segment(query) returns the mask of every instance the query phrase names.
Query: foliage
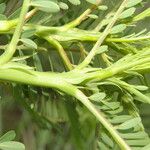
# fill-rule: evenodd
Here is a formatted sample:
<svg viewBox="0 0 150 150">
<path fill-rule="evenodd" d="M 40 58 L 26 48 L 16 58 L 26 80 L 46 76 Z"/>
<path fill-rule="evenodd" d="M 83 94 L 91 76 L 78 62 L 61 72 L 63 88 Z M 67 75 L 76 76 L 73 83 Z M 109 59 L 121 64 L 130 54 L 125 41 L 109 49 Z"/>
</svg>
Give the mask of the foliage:
<svg viewBox="0 0 150 150">
<path fill-rule="evenodd" d="M 14 131 L 10 131 L 8 132 L 1 137 L 0 138 L 0 148 L 3 150 L 24 150 L 25 149 L 24 145 L 18 142 L 12 141 L 15 137 L 16 136 Z"/>
<path fill-rule="evenodd" d="M 69 148 L 53 145 L 52 148 L 49 142 L 47 146 L 53 149 L 100 149 L 104 150 L 111 149 L 115 150 L 122 149 L 131 150 L 129 149 L 145 150 L 150 148 L 150 139 L 144 128 L 140 114 L 139 107 L 142 103 L 150 104 L 149 89 L 146 76 L 150 70 L 150 55 L 149 46 L 150 34 L 147 28 L 139 31 L 134 30 L 139 26 L 139 22 L 150 16 L 150 9 L 146 8 L 142 11 L 138 10 L 149 2 L 142 0 L 131 0 L 115 1 L 87 0 L 82 1 L 78 0 L 24 0 L 23 3 L 15 1 L 14 4 L 15 8 L 8 9 L 9 2 L 5 0 L 1 0 L 0 8 L 0 31 L 1 37 L 0 76 L 2 88 L 9 88 L 12 97 L 22 108 L 23 117 L 21 126 L 32 122 L 28 117 L 32 117 L 36 125 L 32 131 L 39 135 L 40 139 L 37 144 L 39 149 L 46 149 L 47 140 L 49 138 L 49 133 L 53 134 L 52 129 L 58 133 L 55 139 L 64 145 L 63 137 L 72 137 L 68 141 L 74 144 Z M 23 145 L 17 142 L 11 142 L 14 138 L 14 132 L 12 131 L 6 136 L 6 140 L 0 143 L 0 148 L 5 150 L 14 149 L 24 149 Z M 5 102 L 5 96 L 1 94 L 2 100 L 1 104 Z M 62 132 L 64 127 L 66 135 Z"/>
</svg>

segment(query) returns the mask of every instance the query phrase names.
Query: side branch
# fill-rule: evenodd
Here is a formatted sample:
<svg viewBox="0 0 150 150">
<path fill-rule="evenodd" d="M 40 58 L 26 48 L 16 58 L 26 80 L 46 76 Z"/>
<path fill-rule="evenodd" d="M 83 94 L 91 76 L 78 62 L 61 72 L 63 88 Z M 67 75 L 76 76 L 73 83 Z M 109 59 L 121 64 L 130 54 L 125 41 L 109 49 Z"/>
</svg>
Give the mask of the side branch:
<svg viewBox="0 0 150 150">
<path fill-rule="evenodd" d="M 97 8 L 97 7 L 101 2 L 101 0 L 97 0 L 97 4 L 92 6 L 92 7 L 83 12 L 80 16 L 71 22 L 63 26 L 63 28 L 67 29 L 67 30 L 71 28 L 73 28 L 81 24 L 81 22 L 87 19 L 89 14 Z"/>
<path fill-rule="evenodd" d="M 110 123 L 105 119 L 103 114 L 95 108 L 95 107 L 81 91 L 75 86 L 64 81 L 63 80 L 58 74 L 54 73 L 47 73 L 32 71 L 29 72 L 31 73 L 25 73 L 25 72 L 13 69 L 3 69 L 1 70 L 0 71 L 0 79 L 5 80 L 27 84 L 33 85 L 46 87 L 53 88 L 57 89 L 66 93 L 76 98 L 83 103 L 96 118 L 108 131 L 119 145 L 122 150 L 126 149 L 127 150 L 131 150 L 130 148 L 124 141 L 120 136 L 118 133 Z"/>
<path fill-rule="evenodd" d="M 80 65 L 77 66 L 77 69 L 81 69 L 87 66 L 91 61 L 95 55 L 97 51 L 97 50 L 102 44 L 105 39 L 110 32 L 114 24 L 115 24 L 119 17 L 122 12 L 126 6 L 126 5 L 128 1 L 129 0 L 124 0 L 120 7 L 112 19 L 110 23 L 109 23 L 104 31 L 96 43 L 92 49 L 89 54 Z"/>
<path fill-rule="evenodd" d="M 27 14 L 29 6 L 30 0 L 24 0 L 24 2 L 22 8 L 21 13 L 18 24 L 14 33 L 11 41 L 6 50 L 0 57 L 0 65 L 2 65 L 6 63 L 11 59 L 14 54 L 16 50 L 17 45 L 19 38 L 20 37 L 24 22 L 26 14 Z"/>
<path fill-rule="evenodd" d="M 65 65 L 68 70 L 72 70 L 73 68 L 73 67 L 68 57 L 67 56 L 67 55 L 60 43 L 56 40 L 52 38 L 49 36 L 48 37 L 44 37 L 44 39 L 45 39 L 51 44 L 58 50 L 59 54 L 61 57 Z"/>
</svg>

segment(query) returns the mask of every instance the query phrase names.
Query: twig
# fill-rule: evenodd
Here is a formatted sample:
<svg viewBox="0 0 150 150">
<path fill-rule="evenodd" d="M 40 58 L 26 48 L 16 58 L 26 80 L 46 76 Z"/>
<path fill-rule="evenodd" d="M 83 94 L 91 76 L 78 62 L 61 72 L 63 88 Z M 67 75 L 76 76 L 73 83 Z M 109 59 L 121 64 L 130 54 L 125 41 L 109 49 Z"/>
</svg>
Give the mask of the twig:
<svg viewBox="0 0 150 150">
<path fill-rule="evenodd" d="M 25 17 L 27 13 L 29 6 L 30 0 L 24 0 L 20 16 L 18 24 L 14 33 L 11 41 L 6 50 L 0 57 L 0 65 L 2 65 L 8 62 L 13 56 L 16 50 L 17 45 L 19 38 L 20 37 L 23 26 L 25 19 Z"/>
<path fill-rule="evenodd" d="M 113 42 L 117 43 L 128 42 L 132 42 L 130 43 L 143 40 L 149 40 L 150 39 L 150 35 L 146 35 L 148 36 L 135 37 L 131 38 L 133 37 L 129 38 L 108 38 L 107 37 L 106 42 Z"/>
<path fill-rule="evenodd" d="M 64 63 L 68 70 L 72 70 L 73 68 L 73 67 L 68 57 L 67 56 L 67 55 L 60 43 L 56 40 L 52 38 L 49 36 L 43 38 L 45 39 L 57 49 Z"/>
<path fill-rule="evenodd" d="M 123 2 L 114 16 L 111 21 L 107 26 L 103 33 L 102 34 L 99 39 L 94 46 L 87 57 L 86 57 L 82 63 L 75 68 L 80 69 L 81 69 L 88 65 L 91 61 L 95 55 L 97 51 L 97 50 L 102 44 L 105 39 L 110 32 L 113 26 L 119 17 L 121 13 L 124 9 L 128 1 L 129 0 L 124 0 Z"/>
<path fill-rule="evenodd" d="M 83 21 L 87 19 L 89 14 L 94 10 L 98 7 L 97 6 L 101 3 L 101 0 L 97 0 L 97 4 L 92 6 L 92 7 L 83 12 L 80 16 L 71 22 L 63 26 L 66 30 L 67 29 L 72 28 L 77 26 Z"/>
</svg>

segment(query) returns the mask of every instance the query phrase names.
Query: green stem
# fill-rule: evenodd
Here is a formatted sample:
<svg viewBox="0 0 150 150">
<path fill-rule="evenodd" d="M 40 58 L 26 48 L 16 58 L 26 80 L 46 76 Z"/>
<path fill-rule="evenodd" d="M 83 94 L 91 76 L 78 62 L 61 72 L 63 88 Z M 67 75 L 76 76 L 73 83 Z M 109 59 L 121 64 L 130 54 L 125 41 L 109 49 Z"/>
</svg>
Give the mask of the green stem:
<svg viewBox="0 0 150 150">
<path fill-rule="evenodd" d="M 81 24 L 81 22 L 88 18 L 88 16 L 92 11 L 96 9 L 99 4 L 100 4 L 101 0 L 97 0 L 97 4 L 92 6 L 92 7 L 83 12 L 80 16 L 71 22 L 63 26 L 65 30 L 67 30 L 71 28 L 73 28 Z"/>
<path fill-rule="evenodd" d="M 0 23 L 0 33 L 4 33 L 2 34 L 7 33 L 9 32 L 12 34 L 14 32 L 10 32 L 12 29 L 16 28 L 17 25 L 19 21 L 19 18 L 11 20 L 9 20 L 5 21 L 7 20 L 1 20 Z M 30 19 L 38 10 L 36 8 L 34 9 L 33 9 L 26 14 L 25 19 L 26 21 Z"/>
<path fill-rule="evenodd" d="M 72 70 L 73 68 L 73 67 L 68 57 L 67 56 L 67 55 L 60 43 L 56 40 L 52 38 L 49 36 L 48 37 L 44 37 L 44 39 L 45 39 L 51 44 L 54 46 L 55 46 L 55 47 L 58 51 L 64 63 L 68 70 Z"/>
<path fill-rule="evenodd" d="M 106 64 L 106 65 L 108 68 L 111 64 L 110 60 L 109 62 L 109 57 L 106 53 L 102 53 L 101 56 L 103 60 Z"/>
<path fill-rule="evenodd" d="M 67 29 L 73 28 L 77 26 L 83 21 L 87 18 L 87 17 L 92 11 L 92 9 L 88 8 L 90 9 L 88 9 L 82 14 L 77 18 L 71 22 L 63 26 L 65 28 L 63 29 L 69 30 Z"/>
<path fill-rule="evenodd" d="M 21 34 L 22 29 L 24 22 L 26 13 L 27 13 L 29 6 L 30 0 L 24 0 L 20 16 L 18 24 L 14 33 L 11 41 L 6 50 L 0 57 L 0 65 L 2 65 L 6 63 L 12 58 L 14 53 L 15 53 L 18 41 Z"/>
<path fill-rule="evenodd" d="M 29 51 L 33 51 L 35 49 L 29 48 L 23 45 L 20 45 L 16 47 L 16 50 L 22 50 Z M 47 52 L 47 49 L 44 47 L 37 47 L 37 49 L 35 50 L 39 51 L 43 51 Z M 0 45 L 0 50 L 1 50 L 5 51 L 8 45 Z"/>
<path fill-rule="evenodd" d="M 143 19 L 145 19 L 145 18 L 150 16 L 150 8 L 147 8 L 147 9 L 143 11 L 132 19 L 132 22 L 137 22 Z"/>
<path fill-rule="evenodd" d="M 130 86 L 131 87 L 125 87 L 128 91 L 133 93 L 135 95 L 141 99 L 141 101 L 146 103 L 150 104 L 150 98 L 147 96 L 141 93 L 141 92 L 134 88 Z"/>
<path fill-rule="evenodd" d="M 48 87 L 57 89 L 66 93 L 76 98 L 82 102 L 89 110 L 100 122 L 108 131 L 119 145 L 122 150 L 130 150 L 130 148 L 119 135 L 112 125 L 104 118 L 102 113 L 96 110 L 96 109 L 93 105 L 88 99 L 81 91 L 77 89 L 77 87 L 70 84 L 63 80 L 60 76 L 55 73 L 47 73 L 32 71 L 29 72 L 31 73 L 26 73 L 26 72 L 13 69 L 4 69 L 0 70 L 0 79 L 13 82 L 18 82 L 20 83 L 33 85 L 38 86 Z"/>
<path fill-rule="evenodd" d="M 103 20 L 101 20 L 95 28 L 94 31 L 99 31 L 110 22 L 107 20 L 110 20 L 112 15 L 113 11 L 109 13 L 108 13 Z"/>
<path fill-rule="evenodd" d="M 111 65 L 111 61 L 110 63 L 109 58 L 107 54 L 106 53 L 102 53 L 101 56 L 103 60 L 106 64 L 106 66 L 110 66 Z M 93 30 L 99 32 L 100 28 L 99 24 L 100 25 L 99 23 L 98 26 Z M 103 21 L 104 21 L 104 20 L 103 19 Z"/>
<path fill-rule="evenodd" d="M 128 38 L 108 38 L 107 37 L 106 42 L 117 42 L 115 43 L 119 42 L 117 43 L 128 42 L 134 42 L 143 40 L 147 40 L 150 39 L 150 36 L 142 36 L 142 37 Z"/>
<path fill-rule="evenodd" d="M 15 27 L 16 27 L 17 23 L 18 23 L 18 19 L 13 19 L 15 20 L 3 21 L 5 20 L 0 21 L 0 33 L 2 34 L 6 33 L 5 34 L 7 33 Z"/>
<path fill-rule="evenodd" d="M 97 119 L 107 130 L 118 144 L 122 150 L 131 150 L 131 149 L 119 135 L 117 131 L 114 128 L 105 118 L 102 112 L 98 111 L 88 99 L 82 92 L 78 90 L 76 97 L 78 99 L 85 105 L 88 109 Z"/>
<path fill-rule="evenodd" d="M 81 69 L 88 65 L 91 61 L 95 55 L 98 49 L 102 44 L 105 39 L 110 32 L 113 26 L 116 22 L 118 19 L 120 15 L 124 9 L 128 1 L 129 0 L 124 0 L 120 7 L 109 24 L 107 26 L 102 34 L 92 49 L 89 54 L 84 60 L 81 64 L 76 67 L 77 69 Z"/>
<path fill-rule="evenodd" d="M 119 79 L 115 78 L 110 78 L 112 79 L 108 79 L 108 80 L 117 84 L 118 85 L 119 85 L 128 91 L 132 94 L 133 94 L 140 98 L 142 102 L 149 103 L 150 105 L 150 98 L 147 96 L 141 93 L 141 92 L 134 88 L 134 86 L 127 83 Z"/>
<path fill-rule="evenodd" d="M 59 73 L 40 72 L 30 70 L 28 71 L 29 70 L 6 69 L 0 69 L 0 79 L 3 80 L 8 81 L 21 83 L 26 84 L 32 85 L 45 87 L 49 87 L 57 89 L 63 91 L 68 94 L 71 95 L 73 95 L 74 94 L 72 88 L 72 84 L 69 88 L 71 89 L 69 91 L 67 87 L 70 85 L 70 84 L 65 81 L 61 77 Z"/>
<path fill-rule="evenodd" d="M 88 74 L 88 78 L 87 79 L 88 81 L 93 79 L 95 81 L 99 81 L 113 76 L 117 74 L 121 74 L 123 72 L 132 69 L 130 70 L 134 70 L 134 67 L 140 65 L 144 64 L 145 63 L 150 62 L 150 58 L 148 58 L 150 57 L 138 60 L 131 62 L 125 63 L 119 66 L 120 65 L 113 66 L 113 65 L 107 68 L 100 71 L 98 71 L 91 73 Z"/>
</svg>

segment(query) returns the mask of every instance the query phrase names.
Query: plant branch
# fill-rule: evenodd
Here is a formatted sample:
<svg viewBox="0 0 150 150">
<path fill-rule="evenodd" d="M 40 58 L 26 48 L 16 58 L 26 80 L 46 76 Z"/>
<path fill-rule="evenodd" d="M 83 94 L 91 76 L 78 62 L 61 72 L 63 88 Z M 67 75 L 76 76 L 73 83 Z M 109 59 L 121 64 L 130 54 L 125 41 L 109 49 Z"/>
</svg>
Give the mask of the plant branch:
<svg viewBox="0 0 150 150">
<path fill-rule="evenodd" d="M 19 38 L 20 37 L 24 22 L 25 18 L 26 15 L 29 7 L 30 0 L 24 0 L 20 16 L 18 24 L 14 33 L 11 41 L 6 50 L 0 57 L 0 65 L 2 65 L 8 62 L 13 56 L 16 50 L 17 45 Z"/>
<path fill-rule="evenodd" d="M 81 22 L 87 19 L 89 14 L 97 8 L 97 7 L 101 2 L 101 0 L 97 0 L 97 4 L 92 6 L 92 7 L 83 12 L 80 16 L 71 22 L 63 26 L 63 28 L 68 29 L 73 28 L 81 24 Z"/>
<path fill-rule="evenodd" d="M 45 39 L 51 44 L 58 50 L 59 54 L 61 57 L 64 63 L 68 70 L 72 70 L 73 68 L 73 67 L 68 57 L 67 56 L 67 55 L 60 43 L 56 40 L 52 38 L 49 36 L 48 37 L 44 37 L 44 39 Z"/>
<path fill-rule="evenodd" d="M 124 73 L 122 72 L 129 70 L 133 70 L 134 72 L 134 67 L 137 66 L 139 66 L 145 63 L 150 62 L 150 57 L 146 57 L 148 58 L 145 58 L 131 62 L 126 62 L 123 64 L 120 63 L 120 65 L 115 65 L 115 63 L 113 67 L 113 65 L 107 68 L 100 71 L 97 71 L 93 73 L 89 73 L 88 80 L 92 80 L 93 79 L 95 81 L 100 81 L 107 78 L 114 76 L 114 75 Z M 137 72 L 138 69 L 139 68 L 135 68 Z M 134 57 L 133 59 L 135 59 Z"/>
<path fill-rule="evenodd" d="M 106 66 L 110 66 L 111 64 L 111 63 L 108 58 L 109 58 L 107 54 L 106 53 L 102 53 L 101 56 L 103 60 L 106 64 Z M 99 30 L 99 25 L 93 30 L 96 31 L 98 32 Z"/>
<path fill-rule="evenodd" d="M 107 26 L 102 34 L 92 49 L 89 54 L 84 60 L 81 64 L 76 67 L 77 69 L 81 69 L 88 65 L 91 61 L 93 57 L 94 57 L 96 53 L 98 48 L 100 47 L 107 36 L 110 32 L 113 26 L 119 17 L 121 13 L 124 9 L 125 8 L 128 1 L 129 0 L 124 0 L 120 7 L 114 16 L 111 21 Z"/>
<path fill-rule="evenodd" d="M 135 87 L 123 81 L 116 78 L 112 78 L 114 79 L 108 79 L 111 81 L 117 84 L 118 85 L 119 85 L 128 91 L 132 94 L 133 94 L 140 98 L 142 102 L 144 102 L 150 104 L 150 98 L 147 96 L 141 93 L 141 92 L 134 88 Z"/>
<path fill-rule="evenodd" d="M 23 71 L 12 69 L 4 69 L 0 70 L 0 79 L 5 80 L 27 84 L 39 86 L 54 88 L 64 92 L 76 98 L 84 104 L 89 110 L 100 122 L 108 131 L 119 145 L 122 150 L 127 149 L 125 150 L 130 150 L 130 148 L 119 135 L 112 125 L 105 119 L 102 113 L 102 112 L 97 111 L 95 107 L 93 105 L 88 99 L 81 91 L 77 89 L 77 87 L 70 84 L 65 81 L 56 74 L 54 73 L 46 73 L 34 71 L 30 71 L 30 73 L 26 73 Z"/>
<path fill-rule="evenodd" d="M 115 43 L 119 42 L 117 43 L 128 42 L 134 42 L 143 40 L 147 40 L 150 39 L 150 36 L 149 35 L 147 36 L 135 37 L 131 38 L 133 37 L 129 38 L 108 38 L 107 37 L 106 42 L 117 42 Z"/>
<path fill-rule="evenodd" d="M 117 144 L 118 142 L 118 144 L 122 150 L 131 150 L 131 149 L 120 136 L 113 126 L 106 120 L 103 113 L 97 110 L 94 106 L 82 92 L 78 90 L 76 98 L 82 102 L 88 109 L 97 119 L 107 130 L 111 135 L 116 142 Z"/>
</svg>

